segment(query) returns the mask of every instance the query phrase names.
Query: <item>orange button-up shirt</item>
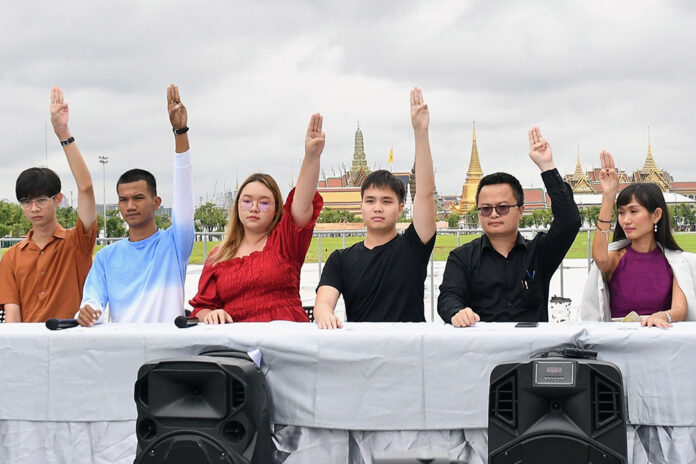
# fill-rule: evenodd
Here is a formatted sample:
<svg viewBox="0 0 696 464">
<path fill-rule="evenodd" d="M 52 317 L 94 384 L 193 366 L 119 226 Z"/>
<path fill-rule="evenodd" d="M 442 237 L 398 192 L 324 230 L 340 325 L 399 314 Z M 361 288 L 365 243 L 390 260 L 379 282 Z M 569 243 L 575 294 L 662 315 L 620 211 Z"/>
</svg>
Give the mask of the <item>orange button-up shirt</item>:
<svg viewBox="0 0 696 464">
<path fill-rule="evenodd" d="M 42 248 L 32 241 L 33 229 L 24 240 L 8 249 L 0 262 L 0 304 L 19 304 L 23 322 L 43 322 L 50 318 L 73 318 L 80 305 L 84 283 L 92 263 L 92 257 L 97 235 L 97 220 L 87 232 L 78 218 L 76 228 L 66 229 L 59 225 L 55 230 L 50 241 Z"/>
</svg>

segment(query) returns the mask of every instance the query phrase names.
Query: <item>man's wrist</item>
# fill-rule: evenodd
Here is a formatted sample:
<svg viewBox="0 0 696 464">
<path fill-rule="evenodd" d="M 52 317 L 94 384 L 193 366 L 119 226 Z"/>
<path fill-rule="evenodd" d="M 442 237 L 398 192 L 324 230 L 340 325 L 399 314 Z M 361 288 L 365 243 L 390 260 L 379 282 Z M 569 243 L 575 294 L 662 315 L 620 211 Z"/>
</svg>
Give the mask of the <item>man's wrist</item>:
<svg viewBox="0 0 696 464">
<path fill-rule="evenodd" d="M 68 139 L 72 137 L 71 134 L 69 130 L 64 130 L 66 131 L 55 131 L 55 133 L 57 137 L 61 142 Z"/>
<path fill-rule="evenodd" d="M 550 171 L 556 168 L 554 163 L 552 162 L 548 163 L 541 163 L 537 165 L 542 173 L 545 172 Z"/>
</svg>

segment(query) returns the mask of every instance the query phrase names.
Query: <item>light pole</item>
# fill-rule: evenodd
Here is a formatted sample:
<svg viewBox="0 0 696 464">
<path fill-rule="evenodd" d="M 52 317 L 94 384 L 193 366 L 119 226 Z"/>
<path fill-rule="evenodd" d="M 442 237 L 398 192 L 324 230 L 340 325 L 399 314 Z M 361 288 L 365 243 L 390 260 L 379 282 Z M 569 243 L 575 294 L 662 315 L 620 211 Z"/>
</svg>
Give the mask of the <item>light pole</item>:
<svg viewBox="0 0 696 464">
<path fill-rule="evenodd" d="M 107 226 L 106 209 L 106 199 L 105 201 L 106 193 L 106 186 L 105 175 L 106 165 L 110 159 L 107 155 L 99 155 L 99 161 L 103 166 L 103 208 L 104 230 L 104 238 L 108 237 L 107 236 L 107 231 L 106 224 Z"/>
</svg>

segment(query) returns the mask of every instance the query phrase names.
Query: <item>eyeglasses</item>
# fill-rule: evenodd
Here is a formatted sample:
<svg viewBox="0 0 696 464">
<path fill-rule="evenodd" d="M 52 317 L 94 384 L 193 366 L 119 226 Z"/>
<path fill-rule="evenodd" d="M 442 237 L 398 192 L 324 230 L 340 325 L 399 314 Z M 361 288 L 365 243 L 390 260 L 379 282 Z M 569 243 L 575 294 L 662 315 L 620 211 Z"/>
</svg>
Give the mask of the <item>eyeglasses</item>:
<svg viewBox="0 0 696 464">
<path fill-rule="evenodd" d="M 478 207 L 477 209 L 480 215 L 484 217 L 488 217 L 492 215 L 493 209 L 495 209 L 496 213 L 501 216 L 507 215 L 510 211 L 510 208 L 516 207 L 520 207 L 523 205 L 498 205 L 494 206 L 488 206 Z"/>
<path fill-rule="evenodd" d="M 19 200 L 21 205 L 24 210 L 30 210 L 34 203 L 40 209 L 42 209 L 48 205 L 50 201 L 54 199 L 55 195 L 50 197 L 46 196 L 41 196 L 36 198 L 30 199 L 24 198 Z"/>
<path fill-rule="evenodd" d="M 268 200 L 261 200 L 256 202 L 258 207 L 259 211 L 264 212 L 268 211 L 273 204 L 274 203 Z M 251 200 L 246 199 L 242 199 L 240 202 L 240 206 L 242 210 L 247 211 L 251 209 L 254 202 Z"/>
</svg>

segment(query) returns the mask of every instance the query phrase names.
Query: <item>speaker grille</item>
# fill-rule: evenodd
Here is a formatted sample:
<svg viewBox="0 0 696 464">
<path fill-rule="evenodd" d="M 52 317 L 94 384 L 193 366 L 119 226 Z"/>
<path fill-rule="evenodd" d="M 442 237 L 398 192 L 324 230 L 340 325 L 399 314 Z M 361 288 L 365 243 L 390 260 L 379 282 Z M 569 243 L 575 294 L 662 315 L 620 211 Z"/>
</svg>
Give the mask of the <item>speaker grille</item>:
<svg viewBox="0 0 696 464">
<path fill-rule="evenodd" d="M 595 375 L 593 381 L 593 387 L 592 402 L 594 429 L 599 430 L 611 424 L 621 417 L 621 399 L 619 389 L 614 385 Z"/>
<path fill-rule="evenodd" d="M 240 381 L 236 379 L 232 379 L 232 405 L 235 409 L 240 406 L 244 403 L 245 399 L 245 385 Z"/>
<path fill-rule="evenodd" d="M 491 392 L 490 405 L 492 415 L 499 420 L 511 427 L 517 427 L 517 408 L 518 404 L 517 395 L 517 383 L 516 374 L 513 372 L 505 378 L 498 381 Z"/>
</svg>

